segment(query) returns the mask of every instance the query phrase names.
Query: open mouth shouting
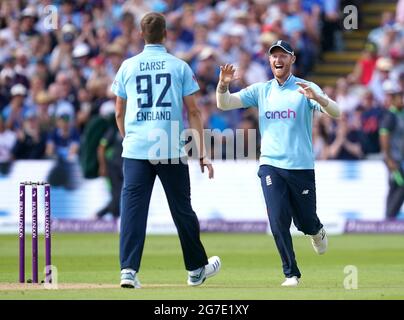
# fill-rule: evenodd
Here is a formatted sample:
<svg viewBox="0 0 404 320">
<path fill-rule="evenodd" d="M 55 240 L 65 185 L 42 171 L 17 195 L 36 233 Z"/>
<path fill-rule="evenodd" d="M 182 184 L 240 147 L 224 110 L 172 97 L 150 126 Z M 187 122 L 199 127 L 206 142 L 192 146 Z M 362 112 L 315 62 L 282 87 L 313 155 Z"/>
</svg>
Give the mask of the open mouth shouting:
<svg viewBox="0 0 404 320">
<path fill-rule="evenodd" d="M 284 65 L 282 64 L 275 64 L 275 69 L 278 70 L 282 70 L 284 67 Z"/>
</svg>

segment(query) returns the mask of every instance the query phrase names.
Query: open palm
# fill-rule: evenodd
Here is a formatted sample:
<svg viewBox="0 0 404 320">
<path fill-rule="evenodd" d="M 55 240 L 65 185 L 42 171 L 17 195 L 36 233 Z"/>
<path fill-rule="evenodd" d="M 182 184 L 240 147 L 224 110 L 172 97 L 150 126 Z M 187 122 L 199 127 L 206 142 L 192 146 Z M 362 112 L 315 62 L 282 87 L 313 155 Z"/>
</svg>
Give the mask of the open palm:
<svg viewBox="0 0 404 320">
<path fill-rule="evenodd" d="M 235 76 L 235 71 L 236 71 L 233 65 L 229 64 L 227 64 L 223 66 L 220 66 L 220 77 L 219 75 L 220 82 L 225 83 L 223 84 L 228 84 L 232 81 L 237 79 Z"/>
</svg>

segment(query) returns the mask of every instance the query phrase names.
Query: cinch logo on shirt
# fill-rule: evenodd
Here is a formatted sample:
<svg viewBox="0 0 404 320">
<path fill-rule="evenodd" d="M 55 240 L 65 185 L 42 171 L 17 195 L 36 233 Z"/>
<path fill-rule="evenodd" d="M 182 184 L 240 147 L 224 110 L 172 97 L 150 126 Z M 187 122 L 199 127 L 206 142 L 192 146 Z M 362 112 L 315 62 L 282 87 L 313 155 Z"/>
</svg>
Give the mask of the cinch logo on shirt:
<svg viewBox="0 0 404 320">
<path fill-rule="evenodd" d="M 281 111 L 269 111 L 265 112 L 265 117 L 268 119 L 288 119 L 292 118 L 295 119 L 296 117 L 296 112 L 293 110 L 289 109 L 286 111 L 287 110 Z"/>
</svg>

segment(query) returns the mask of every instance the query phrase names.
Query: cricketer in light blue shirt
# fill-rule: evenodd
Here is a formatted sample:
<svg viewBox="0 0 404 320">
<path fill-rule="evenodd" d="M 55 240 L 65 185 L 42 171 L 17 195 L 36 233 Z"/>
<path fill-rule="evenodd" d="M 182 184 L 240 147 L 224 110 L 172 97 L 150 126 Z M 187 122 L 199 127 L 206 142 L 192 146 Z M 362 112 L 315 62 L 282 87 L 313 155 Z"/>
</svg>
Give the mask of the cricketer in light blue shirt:
<svg viewBox="0 0 404 320">
<path fill-rule="evenodd" d="M 244 107 L 258 107 L 259 113 L 259 124 L 261 136 L 261 150 L 260 165 L 270 165 L 284 169 L 314 169 L 314 156 L 312 148 L 312 123 L 314 110 L 321 111 L 321 107 L 319 103 L 306 97 L 298 91 L 300 87 L 295 82 L 303 82 L 308 83 L 315 91 L 324 95 L 321 89 L 313 83 L 310 83 L 291 74 L 282 86 L 275 78 L 265 83 L 256 83 L 240 91 L 239 94 Z"/>
<path fill-rule="evenodd" d="M 125 136 L 123 142 L 123 150 L 122 157 L 133 159 L 147 159 L 151 160 L 179 158 L 185 156 L 184 147 L 185 143 L 180 136 L 183 131 L 183 97 L 190 95 L 198 91 L 199 87 L 193 72 L 187 63 L 168 53 L 164 45 L 152 44 L 147 44 L 141 53 L 124 61 L 118 71 L 111 88 L 114 94 L 126 100 L 125 125 Z M 166 134 L 168 141 L 159 138 L 162 131 Z M 179 134 L 173 134 L 177 130 Z M 155 147 L 160 143 L 159 148 Z"/>
</svg>

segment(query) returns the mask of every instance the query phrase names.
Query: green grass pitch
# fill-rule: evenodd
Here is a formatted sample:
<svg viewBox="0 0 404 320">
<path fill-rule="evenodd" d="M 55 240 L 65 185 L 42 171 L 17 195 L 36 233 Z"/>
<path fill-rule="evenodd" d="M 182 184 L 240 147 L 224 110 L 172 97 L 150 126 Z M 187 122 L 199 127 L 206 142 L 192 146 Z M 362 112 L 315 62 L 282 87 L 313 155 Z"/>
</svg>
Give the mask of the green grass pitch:
<svg viewBox="0 0 404 320">
<path fill-rule="evenodd" d="M 178 237 L 157 235 L 147 237 L 139 278 L 144 286 L 141 290 L 119 289 L 118 234 L 55 234 L 52 239 L 53 263 L 58 269 L 59 290 L 31 289 L 23 289 L 15 285 L 18 280 L 18 242 L 17 235 L 0 235 L 0 299 L 121 299 L 182 300 L 224 299 L 228 300 L 271 299 L 404 299 L 404 236 L 396 235 L 345 235 L 329 237 L 329 251 L 321 257 L 314 253 L 309 237 L 299 236 L 294 238 L 295 251 L 302 274 L 300 286 L 296 288 L 283 288 L 279 285 L 283 279 L 280 260 L 271 236 L 260 234 L 208 234 L 202 234 L 202 239 L 209 256 L 220 255 L 222 262 L 222 270 L 216 277 L 207 280 L 201 287 L 188 287 Z M 348 290 L 344 288 L 344 268 L 348 265 L 355 265 L 358 271 L 358 290 Z M 30 236 L 26 236 L 26 279 L 31 277 L 31 257 Z M 43 270 L 43 239 L 40 238 L 40 270 Z M 37 288 L 33 284 L 25 286 Z"/>
</svg>

